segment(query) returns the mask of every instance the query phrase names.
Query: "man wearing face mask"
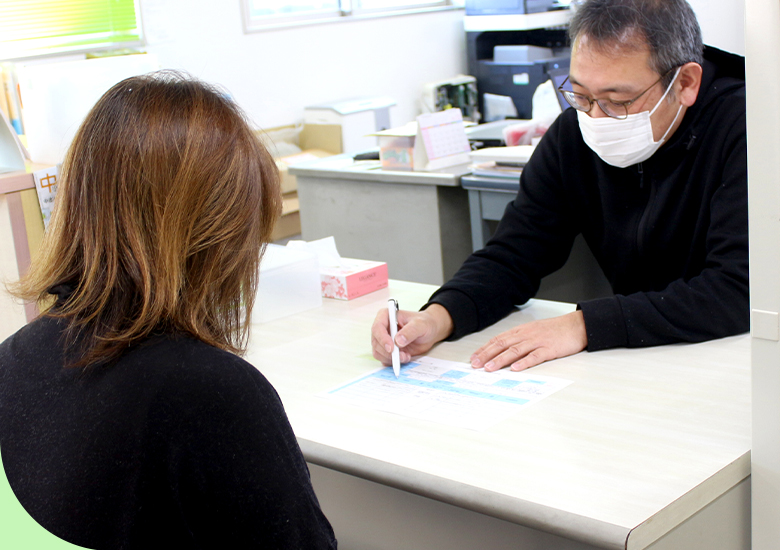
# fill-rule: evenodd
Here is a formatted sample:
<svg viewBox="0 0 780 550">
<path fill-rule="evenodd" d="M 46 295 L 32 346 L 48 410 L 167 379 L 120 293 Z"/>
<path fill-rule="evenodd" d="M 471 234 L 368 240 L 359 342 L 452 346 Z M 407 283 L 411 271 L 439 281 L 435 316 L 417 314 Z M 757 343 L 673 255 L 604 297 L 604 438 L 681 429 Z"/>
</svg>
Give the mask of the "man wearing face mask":
<svg viewBox="0 0 780 550">
<path fill-rule="evenodd" d="M 541 279 L 564 265 L 576 236 L 581 233 L 611 284 L 615 296 L 578 303 L 575 313 L 521 325 L 484 344 L 471 358 L 474 368 L 521 370 L 558 357 L 616 347 L 644 347 L 679 342 L 698 342 L 749 330 L 748 271 L 747 168 L 744 58 L 701 45 L 701 30 L 686 0 L 588 0 L 577 9 L 569 28 L 572 50 L 569 78 L 560 89 L 573 108 L 562 113 L 542 139 L 523 172 L 517 197 L 509 204 L 493 238 L 469 258 L 451 280 L 440 288 L 420 312 L 398 312 L 401 361 L 425 352 L 440 340 L 457 338 L 495 323 L 535 295 Z M 386 312 L 380 311 L 372 328 L 373 356 L 388 365 L 392 348 Z"/>
</svg>

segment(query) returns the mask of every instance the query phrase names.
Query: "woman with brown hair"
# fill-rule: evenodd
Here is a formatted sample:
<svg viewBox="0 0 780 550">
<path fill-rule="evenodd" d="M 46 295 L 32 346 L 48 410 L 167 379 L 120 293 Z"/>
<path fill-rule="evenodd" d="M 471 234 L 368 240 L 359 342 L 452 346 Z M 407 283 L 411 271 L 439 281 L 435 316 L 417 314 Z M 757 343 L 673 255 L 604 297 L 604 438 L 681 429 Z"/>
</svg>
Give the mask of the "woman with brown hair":
<svg viewBox="0 0 780 550">
<path fill-rule="evenodd" d="M 41 251 L 26 276 L 11 289 L 18 297 L 37 301 L 44 314 L 0 345 L 0 448 L 6 475 L 22 506 L 45 528 L 69 542 L 90 548 L 336 548 L 335 538 L 312 489 L 308 471 L 277 394 L 258 370 L 237 356 L 245 346 L 253 306 L 260 258 L 280 210 L 278 173 L 271 157 L 253 134 L 239 109 L 216 89 L 177 73 L 163 72 L 126 79 L 109 90 L 91 110 L 76 135 L 63 164 L 55 211 Z"/>
</svg>

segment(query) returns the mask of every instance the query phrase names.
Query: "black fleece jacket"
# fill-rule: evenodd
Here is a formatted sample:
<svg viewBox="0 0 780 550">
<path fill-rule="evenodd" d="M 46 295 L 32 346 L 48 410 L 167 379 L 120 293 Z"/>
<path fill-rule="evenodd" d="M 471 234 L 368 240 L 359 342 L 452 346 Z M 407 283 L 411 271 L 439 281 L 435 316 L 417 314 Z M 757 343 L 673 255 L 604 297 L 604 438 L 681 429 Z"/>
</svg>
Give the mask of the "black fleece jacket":
<svg viewBox="0 0 780 550">
<path fill-rule="evenodd" d="M 626 168 L 612 167 L 601 160 L 582 140 L 575 109 L 565 110 L 548 130 L 522 174 L 518 196 L 507 207 L 496 233 L 483 249 L 470 256 L 453 278 L 432 295 L 429 303 L 438 303 L 450 311 L 455 327 L 451 340 L 491 325 L 534 296 L 542 278 L 563 266 L 569 254 L 575 237 L 581 232 L 613 288 L 614 296 L 578 303 L 586 324 L 589 351 L 617 347 L 643 347 L 683 341 L 697 342 L 747 331 L 749 327 L 748 268 L 747 167 L 744 58 L 707 47 L 705 51 L 702 83 L 696 103 L 687 110 L 679 129 L 648 161 Z"/>
<path fill-rule="evenodd" d="M 256 368 L 238 357 L 188 337 L 160 334 L 132 347 L 110 368 L 95 368 L 87 373 L 63 367 L 62 321 L 43 317 L 24 327 L 0 345 L 0 450 L 9 484 L 26 511 L 47 530 L 69 542 L 91 549 L 207 549 L 211 548 L 260 549 L 335 549 L 337 543 L 312 489 L 307 467 L 276 391 Z"/>
</svg>

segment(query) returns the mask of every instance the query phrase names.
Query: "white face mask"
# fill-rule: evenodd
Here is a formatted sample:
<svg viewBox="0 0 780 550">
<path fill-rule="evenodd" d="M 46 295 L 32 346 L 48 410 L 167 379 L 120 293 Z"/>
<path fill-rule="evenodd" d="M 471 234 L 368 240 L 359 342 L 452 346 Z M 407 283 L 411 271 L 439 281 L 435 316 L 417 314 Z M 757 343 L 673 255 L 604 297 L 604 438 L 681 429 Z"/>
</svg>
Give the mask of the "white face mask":
<svg viewBox="0 0 780 550">
<path fill-rule="evenodd" d="M 644 161 L 651 157 L 664 142 L 667 135 L 675 123 L 682 109 L 681 104 L 674 119 L 660 140 L 656 142 L 653 139 L 653 130 L 650 118 L 669 92 L 680 71 L 679 66 L 672 80 L 661 98 L 652 110 L 629 115 L 624 119 L 617 119 L 610 117 L 604 117 L 594 118 L 582 111 L 577 112 L 580 129 L 585 143 L 605 162 L 613 166 L 624 168 Z"/>
</svg>

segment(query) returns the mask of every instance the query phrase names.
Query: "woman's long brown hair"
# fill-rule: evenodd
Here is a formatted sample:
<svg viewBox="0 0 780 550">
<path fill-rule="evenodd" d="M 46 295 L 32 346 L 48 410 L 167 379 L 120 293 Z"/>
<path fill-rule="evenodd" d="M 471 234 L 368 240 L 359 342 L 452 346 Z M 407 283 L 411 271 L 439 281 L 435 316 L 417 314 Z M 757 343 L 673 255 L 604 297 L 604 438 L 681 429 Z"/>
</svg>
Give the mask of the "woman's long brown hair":
<svg viewBox="0 0 780 550">
<path fill-rule="evenodd" d="M 70 367 L 114 362 L 127 347 L 158 331 L 185 333 L 217 347 L 239 353 L 245 348 L 255 295 L 260 258 L 280 211 L 279 176 L 274 161 L 247 124 L 241 111 L 217 89 L 179 73 L 165 71 L 127 79 L 112 87 L 95 105 L 79 129 L 63 163 L 54 212 L 42 248 L 25 277 L 12 290 L 17 296 L 43 304 L 51 301 L 50 291 L 62 284 L 75 288 L 69 297 L 45 313 L 67 319 L 67 339 L 71 346 Z"/>
</svg>

